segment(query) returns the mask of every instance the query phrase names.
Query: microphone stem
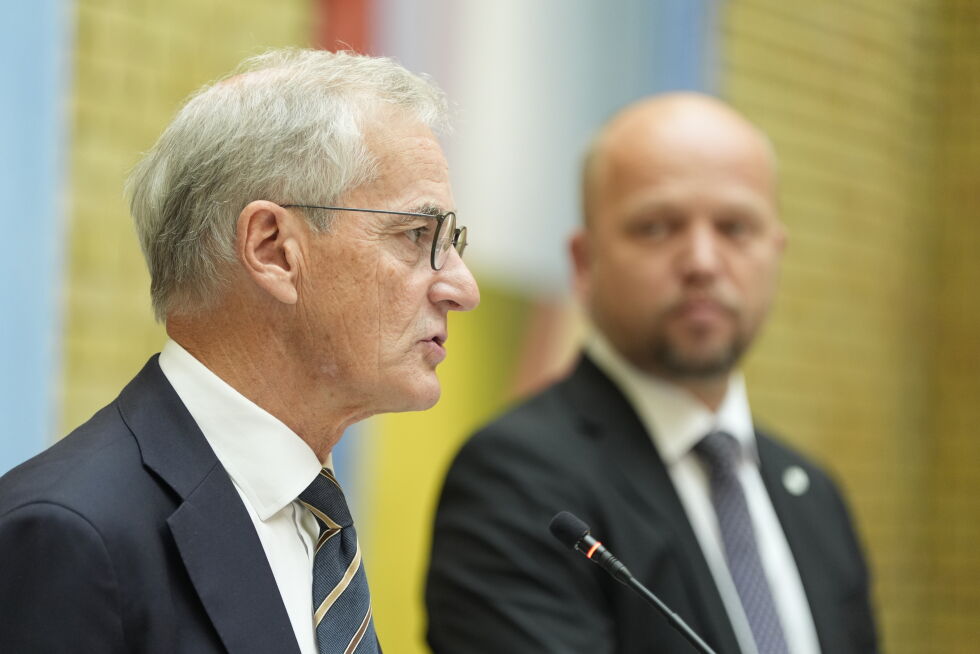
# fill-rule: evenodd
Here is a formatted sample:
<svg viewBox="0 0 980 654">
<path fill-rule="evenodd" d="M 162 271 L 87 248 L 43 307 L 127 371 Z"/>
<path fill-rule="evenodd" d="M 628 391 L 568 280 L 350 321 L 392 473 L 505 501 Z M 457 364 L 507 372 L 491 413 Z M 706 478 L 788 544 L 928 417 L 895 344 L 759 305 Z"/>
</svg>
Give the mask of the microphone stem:
<svg viewBox="0 0 980 654">
<path fill-rule="evenodd" d="M 702 654 L 716 654 L 714 650 L 701 639 L 677 614 L 672 611 L 655 595 L 634 577 L 630 576 L 627 585 L 643 597 L 652 605 L 658 609 L 679 632 Z"/>
</svg>

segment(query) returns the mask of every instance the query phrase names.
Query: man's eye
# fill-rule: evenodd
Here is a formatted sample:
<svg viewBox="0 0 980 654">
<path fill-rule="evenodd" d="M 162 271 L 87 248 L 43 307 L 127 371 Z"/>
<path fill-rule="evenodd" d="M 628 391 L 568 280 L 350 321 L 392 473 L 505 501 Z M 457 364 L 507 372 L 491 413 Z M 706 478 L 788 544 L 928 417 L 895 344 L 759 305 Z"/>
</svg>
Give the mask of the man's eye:
<svg viewBox="0 0 980 654">
<path fill-rule="evenodd" d="M 670 225 L 667 221 L 660 220 L 647 223 L 643 225 L 642 234 L 652 237 L 657 237 L 665 235 L 670 231 Z"/>
<path fill-rule="evenodd" d="M 720 233 L 731 239 L 741 239 L 752 235 L 755 231 L 755 227 L 754 223 L 747 219 L 741 218 L 733 218 L 731 219 L 722 220 L 717 223 L 717 227 Z"/>
<path fill-rule="evenodd" d="M 673 230 L 675 226 L 674 221 L 663 219 L 653 219 L 636 222 L 629 231 L 635 236 L 646 239 L 662 239 L 667 237 Z"/>
<path fill-rule="evenodd" d="M 430 227 L 426 225 L 423 225 L 407 231 L 406 233 L 409 239 L 414 243 L 424 243 L 428 237 L 428 232 L 430 231 Z"/>
</svg>

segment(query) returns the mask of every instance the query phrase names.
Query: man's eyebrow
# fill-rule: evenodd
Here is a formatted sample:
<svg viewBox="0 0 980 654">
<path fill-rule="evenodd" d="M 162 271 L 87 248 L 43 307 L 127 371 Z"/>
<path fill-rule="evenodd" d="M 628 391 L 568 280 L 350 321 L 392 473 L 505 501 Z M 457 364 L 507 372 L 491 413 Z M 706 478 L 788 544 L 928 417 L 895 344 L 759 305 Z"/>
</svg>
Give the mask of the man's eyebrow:
<svg viewBox="0 0 980 654">
<path fill-rule="evenodd" d="M 432 216 L 438 216 L 446 212 L 439 207 L 430 203 L 420 205 L 410 210 L 413 213 L 424 214 Z"/>
<path fill-rule="evenodd" d="M 394 226 L 402 226 L 414 223 L 423 217 L 430 217 L 434 218 L 445 213 L 441 208 L 433 204 L 429 203 L 419 205 L 407 210 L 403 213 L 397 214 L 388 214 L 391 218 L 390 224 Z"/>
</svg>

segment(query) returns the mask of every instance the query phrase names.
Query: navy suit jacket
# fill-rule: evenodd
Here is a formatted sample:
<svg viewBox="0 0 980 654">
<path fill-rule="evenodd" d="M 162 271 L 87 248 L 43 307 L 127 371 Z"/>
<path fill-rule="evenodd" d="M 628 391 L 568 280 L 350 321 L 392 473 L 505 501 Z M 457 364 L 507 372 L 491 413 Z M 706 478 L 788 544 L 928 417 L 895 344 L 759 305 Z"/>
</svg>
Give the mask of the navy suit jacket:
<svg viewBox="0 0 980 654">
<path fill-rule="evenodd" d="M 113 402 L 57 444 L 0 478 L 0 652 L 158 653 L 298 654 L 299 649 L 270 566 L 248 513 L 230 479 L 153 357 Z"/>
<path fill-rule="evenodd" d="M 721 654 L 733 654 L 740 651 L 714 580 L 665 467 L 639 418 L 620 391 L 588 358 L 583 358 L 572 375 L 485 427 L 464 446 L 451 467 L 438 506 L 426 592 L 429 643 L 436 654 L 498 653 L 601 654 L 676 653 L 694 651 L 660 614 L 597 567 L 559 544 L 547 530 L 553 514 L 566 509 L 581 517 L 630 570 Z M 878 650 L 870 605 L 868 572 L 843 501 L 831 480 L 809 461 L 761 432 L 757 434 L 761 474 L 799 570 L 824 654 L 870 654 Z M 781 478 L 789 466 L 799 466 L 809 475 L 809 488 L 799 496 L 788 493 Z"/>
</svg>

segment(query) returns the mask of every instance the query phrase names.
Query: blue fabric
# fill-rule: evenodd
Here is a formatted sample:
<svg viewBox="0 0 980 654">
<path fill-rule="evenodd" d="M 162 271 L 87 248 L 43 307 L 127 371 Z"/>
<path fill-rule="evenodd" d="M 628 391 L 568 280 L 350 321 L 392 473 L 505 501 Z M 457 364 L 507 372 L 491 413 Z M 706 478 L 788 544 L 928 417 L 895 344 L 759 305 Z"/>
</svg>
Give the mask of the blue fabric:
<svg viewBox="0 0 980 654">
<path fill-rule="evenodd" d="M 301 654 L 271 567 L 252 521 L 231 480 L 158 365 L 155 355 L 112 404 L 43 453 L 0 478 L 0 652 L 135 654 Z"/>
<path fill-rule="evenodd" d="M 374 626 L 367 580 L 363 564 L 357 561 L 359 545 L 351 516 L 343 493 L 337 480 L 329 470 L 323 469 L 299 498 L 315 516 L 320 527 L 320 536 L 314 557 L 312 593 L 317 642 L 321 654 L 345 653 L 381 654 Z M 346 585 L 317 624 L 316 612 L 323 602 L 337 588 Z M 345 579 L 353 568 L 353 577 Z"/>
<path fill-rule="evenodd" d="M 735 438 L 730 434 L 718 431 L 705 436 L 695 448 L 709 469 L 711 499 L 716 512 L 728 566 L 760 654 L 787 654 L 788 649 L 769 585 L 763 568 L 745 495 L 737 474 L 739 447 Z"/>
</svg>

